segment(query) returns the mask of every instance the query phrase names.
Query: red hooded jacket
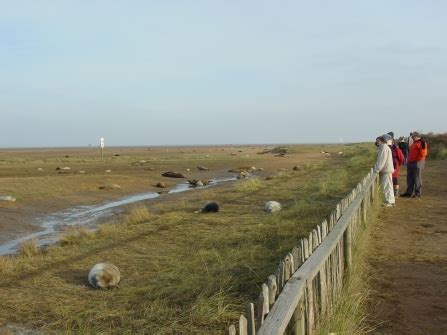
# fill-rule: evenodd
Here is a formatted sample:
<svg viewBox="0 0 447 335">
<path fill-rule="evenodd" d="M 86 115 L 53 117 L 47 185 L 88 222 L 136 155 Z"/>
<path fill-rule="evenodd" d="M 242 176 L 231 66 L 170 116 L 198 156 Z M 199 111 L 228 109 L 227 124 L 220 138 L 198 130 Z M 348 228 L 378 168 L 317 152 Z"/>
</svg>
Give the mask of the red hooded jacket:
<svg viewBox="0 0 447 335">
<path fill-rule="evenodd" d="M 391 146 L 394 170 L 392 174 L 392 177 L 399 177 L 400 169 L 401 165 L 403 164 L 404 160 L 405 159 L 402 151 L 398 146 L 394 145 Z"/>
</svg>

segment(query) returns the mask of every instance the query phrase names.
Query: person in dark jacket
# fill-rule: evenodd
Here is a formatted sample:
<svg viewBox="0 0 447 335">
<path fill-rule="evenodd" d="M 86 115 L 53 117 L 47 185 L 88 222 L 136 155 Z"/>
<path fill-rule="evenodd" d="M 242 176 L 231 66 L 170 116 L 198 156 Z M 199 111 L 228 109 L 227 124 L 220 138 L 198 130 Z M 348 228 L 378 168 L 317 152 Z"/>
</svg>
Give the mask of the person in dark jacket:
<svg viewBox="0 0 447 335">
<path fill-rule="evenodd" d="M 398 146 L 401 150 L 404 156 L 404 164 L 405 166 L 407 162 L 408 152 L 408 143 L 406 138 L 402 137 L 400 137 L 398 141 Z"/>
<path fill-rule="evenodd" d="M 426 142 L 422 140 L 420 134 L 417 132 L 412 132 L 412 143 L 409 149 L 409 152 L 407 166 L 407 188 L 404 194 L 401 195 L 401 197 L 410 197 L 412 196 L 417 198 L 421 197 L 422 175 L 422 171 L 425 166 L 425 159 L 427 155 L 428 151 L 428 146 Z"/>
</svg>

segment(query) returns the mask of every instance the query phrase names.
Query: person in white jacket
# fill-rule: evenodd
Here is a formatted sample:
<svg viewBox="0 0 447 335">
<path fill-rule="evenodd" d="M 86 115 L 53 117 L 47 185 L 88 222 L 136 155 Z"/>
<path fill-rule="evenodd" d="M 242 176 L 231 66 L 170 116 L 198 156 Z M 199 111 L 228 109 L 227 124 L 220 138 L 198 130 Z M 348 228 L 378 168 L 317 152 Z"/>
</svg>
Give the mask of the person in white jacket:
<svg viewBox="0 0 447 335">
<path fill-rule="evenodd" d="M 381 136 L 376 139 L 376 146 L 378 146 L 378 157 L 373 169 L 374 173 L 379 173 L 380 178 L 380 182 L 384 193 L 385 201 L 384 206 L 391 207 L 395 206 L 395 199 L 393 190 L 392 175 L 394 169 L 391 149 L 389 147 L 387 144 L 387 140 L 385 136 Z"/>
</svg>

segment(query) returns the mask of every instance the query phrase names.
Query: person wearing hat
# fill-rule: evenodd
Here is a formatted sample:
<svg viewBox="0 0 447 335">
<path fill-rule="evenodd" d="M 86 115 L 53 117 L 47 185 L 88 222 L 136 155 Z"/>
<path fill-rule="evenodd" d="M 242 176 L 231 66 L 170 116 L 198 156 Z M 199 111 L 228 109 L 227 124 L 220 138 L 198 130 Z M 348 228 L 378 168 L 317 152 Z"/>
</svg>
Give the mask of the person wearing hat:
<svg viewBox="0 0 447 335">
<path fill-rule="evenodd" d="M 384 206 L 389 207 L 395 207 L 395 199 L 393 189 L 392 174 L 394 170 L 392 154 L 391 150 L 387 143 L 392 140 L 390 135 L 386 134 L 376 138 L 376 143 L 375 143 L 378 148 L 378 157 L 373 169 L 374 173 L 378 173 L 380 177 L 380 182 L 384 193 L 385 201 Z"/>
<path fill-rule="evenodd" d="M 417 132 L 413 132 L 411 137 L 412 137 L 413 142 L 410 147 L 409 150 L 407 165 L 407 188 L 404 194 L 401 195 L 401 197 L 412 197 L 421 198 L 422 175 L 422 171 L 425 166 L 425 159 L 427 155 L 428 151 L 428 146 L 426 142 L 422 140 L 420 134 Z"/>
<path fill-rule="evenodd" d="M 404 165 L 408 164 L 407 163 L 408 151 L 408 140 L 403 137 L 403 136 L 398 139 L 398 146 L 401 150 L 404 156 Z"/>
</svg>

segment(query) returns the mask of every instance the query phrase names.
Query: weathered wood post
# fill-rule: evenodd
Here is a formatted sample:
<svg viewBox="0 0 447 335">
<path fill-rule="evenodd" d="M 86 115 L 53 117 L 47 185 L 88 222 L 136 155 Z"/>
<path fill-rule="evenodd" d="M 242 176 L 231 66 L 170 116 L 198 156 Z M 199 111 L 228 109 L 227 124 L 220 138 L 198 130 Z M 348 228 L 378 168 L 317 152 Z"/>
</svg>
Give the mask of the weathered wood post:
<svg viewBox="0 0 447 335">
<path fill-rule="evenodd" d="M 343 242 L 344 246 L 345 266 L 349 272 L 350 268 L 351 270 L 352 260 L 352 228 L 351 230 L 352 221 L 351 221 L 344 233 L 344 240 Z"/>
<path fill-rule="evenodd" d="M 291 328 L 292 334 L 297 335 L 305 335 L 306 333 L 305 315 L 305 311 L 303 299 L 301 299 L 297 307 L 294 312 L 292 319 L 292 326 Z"/>
<path fill-rule="evenodd" d="M 246 311 L 248 327 L 247 326 L 247 331 L 248 335 L 256 335 L 255 326 L 254 310 L 254 306 L 253 303 L 249 303 L 247 306 L 247 311 Z"/>
</svg>

